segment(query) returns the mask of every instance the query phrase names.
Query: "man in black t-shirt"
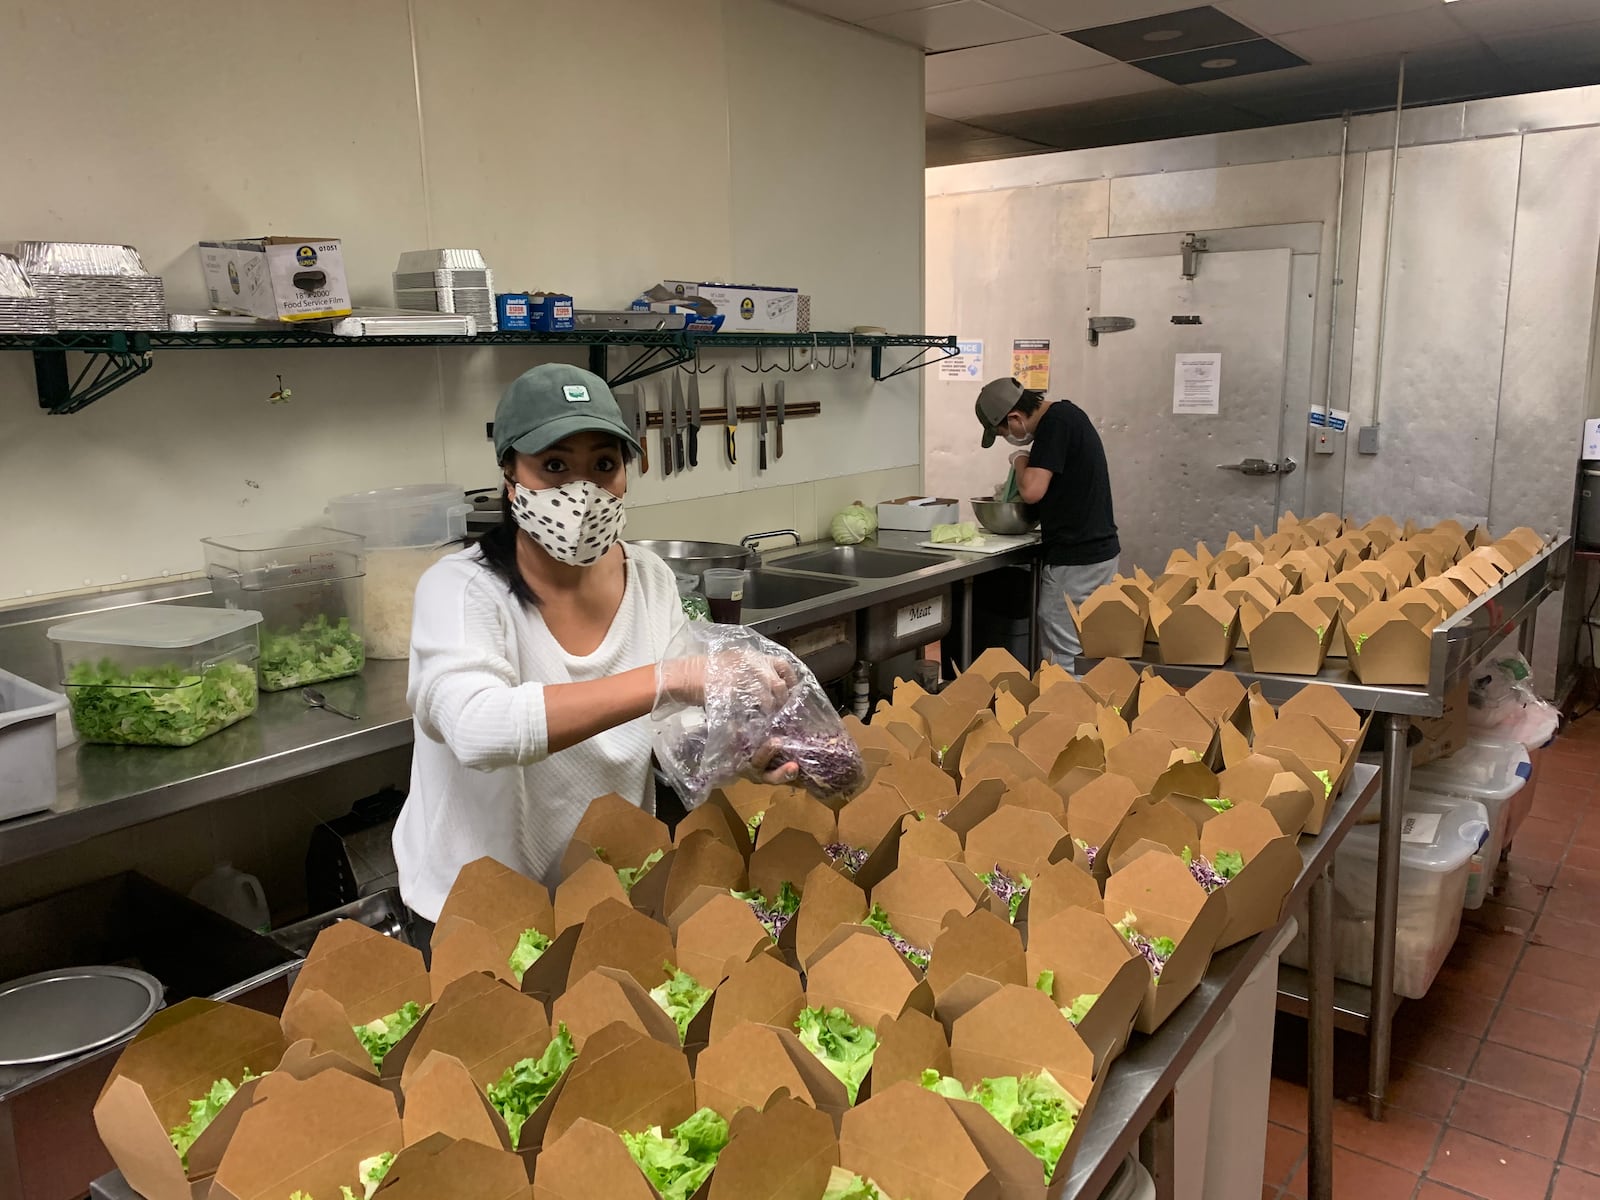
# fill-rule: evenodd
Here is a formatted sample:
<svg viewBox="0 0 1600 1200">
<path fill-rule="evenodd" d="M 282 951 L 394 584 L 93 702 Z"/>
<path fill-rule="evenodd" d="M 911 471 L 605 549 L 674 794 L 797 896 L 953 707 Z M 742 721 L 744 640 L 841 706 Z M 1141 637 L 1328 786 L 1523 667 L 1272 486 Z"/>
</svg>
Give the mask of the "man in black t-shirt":
<svg viewBox="0 0 1600 1200">
<path fill-rule="evenodd" d="M 1112 581 L 1117 571 L 1120 549 L 1114 517 L 1109 474 L 1102 442 L 1090 418 L 1068 400 L 1047 400 L 1041 392 L 1025 390 L 1017 379 L 992 380 L 980 392 L 974 409 L 983 429 L 983 447 L 991 447 L 999 436 L 1019 448 L 1011 457 L 1022 501 L 1034 508 L 1040 518 L 1044 569 L 1039 611 L 1041 642 L 1046 658 L 1070 670 L 1082 648 L 1065 600 L 1079 606 L 1097 588 Z"/>
</svg>

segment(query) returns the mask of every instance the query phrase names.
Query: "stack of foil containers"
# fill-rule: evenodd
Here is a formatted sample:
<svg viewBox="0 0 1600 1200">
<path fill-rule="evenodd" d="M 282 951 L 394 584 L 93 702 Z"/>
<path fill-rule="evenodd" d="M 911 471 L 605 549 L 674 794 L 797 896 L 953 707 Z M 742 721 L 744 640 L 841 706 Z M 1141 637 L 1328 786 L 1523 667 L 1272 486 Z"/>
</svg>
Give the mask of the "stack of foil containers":
<svg viewBox="0 0 1600 1200">
<path fill-rule="evenodd" d="M 393 277 L 397 306 L 402 310 L 469 315 L 474 318 L 478 331 L 497 330 L 493 274 L 477 249 L 431 249 L 403 252 Z"/>
<path fill-rule="evenodd" d="M 49 302 L 56 327 L 63 330 L 112 331 L 155 331 L 168 329 L 162 278 L 147 273 L 137 250 L 133 246 L 89 243 L 28 241 L 16 243 L 14 256 L 38 297 Z"/>
<path fill-rule="evenodd" d="M 0 253 L 0 334 L 52 334 L 58 330 L 50 302 L 38 296 L 26 272 L 12 255 Z"/>
</svg>

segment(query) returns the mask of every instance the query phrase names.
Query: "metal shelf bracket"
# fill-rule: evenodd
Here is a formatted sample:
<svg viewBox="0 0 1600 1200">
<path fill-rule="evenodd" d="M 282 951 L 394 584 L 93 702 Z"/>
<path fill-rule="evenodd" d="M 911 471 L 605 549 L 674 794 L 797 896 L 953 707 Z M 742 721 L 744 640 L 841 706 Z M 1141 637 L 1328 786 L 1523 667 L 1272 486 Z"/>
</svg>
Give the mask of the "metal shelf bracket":
<svg viewBox="0 0 1600 1200">
<path fill-rule="evenodd" d="M 35 350 L 33 354 L 38 400 L 41 407 L 52 415 L 74 414 L 152 368 L 148 334 L 113 333 L 108 336 L 109 345 L 103 349 L 87 351 L 87 359 L 76 376 L 69 376 L 65 350 Z"/>
<path fill-rule="evenodd" d="M 959 347 L 953 344 L 941 344 L 926 346 L 903 364 L 887 373 L 883 369 L 883 346 L 874 344 L 871 348 L 871 360 L 872 376 L 875 382 L 882 382 L 913 371 L 926 368 L 958 355 Z M 937 356 L 930 359 L 929 355 L 936 352 Z"/>
</svg>

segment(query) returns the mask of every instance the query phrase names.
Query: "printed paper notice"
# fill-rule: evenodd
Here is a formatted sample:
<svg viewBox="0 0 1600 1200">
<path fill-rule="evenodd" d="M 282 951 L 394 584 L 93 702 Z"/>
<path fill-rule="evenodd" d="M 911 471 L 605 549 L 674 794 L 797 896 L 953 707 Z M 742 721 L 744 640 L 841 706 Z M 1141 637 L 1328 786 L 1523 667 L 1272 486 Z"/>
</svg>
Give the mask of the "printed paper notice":
<svg viewBox="0 0 1600 1200">
<path fill-rule="evenodd" d="M 1173 413 L 1177 415 L 1214 415 L 1219 414 L 1221 353 L 1203 354 L 1177 354 L 1175 361 L 1173 400 Z"/>
<path fill-rule="evenodd" d="M 1050 361 L 1050 340 L 1022 340 L 1013 340 L 1012 375 L 1021 382 L 1024 390 L 1045 391 L 1049 388 Z"/>
<path fill-rule="evenodd" d="M 983 340 L 958 340 L 958 353 L 941 361 L 938 368 L 938 377 L 945 381 L 968 382 L 975 381 L 981 378 L 983 370 L 984 344 Z"/>
</svg>

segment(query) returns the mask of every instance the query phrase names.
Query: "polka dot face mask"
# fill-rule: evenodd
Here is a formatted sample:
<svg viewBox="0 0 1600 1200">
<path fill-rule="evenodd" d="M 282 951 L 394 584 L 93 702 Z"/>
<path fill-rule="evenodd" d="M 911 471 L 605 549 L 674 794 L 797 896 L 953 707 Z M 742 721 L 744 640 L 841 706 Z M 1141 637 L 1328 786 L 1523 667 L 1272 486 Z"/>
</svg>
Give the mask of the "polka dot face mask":
<svg viewBox="0 0 1600 1200">
<path fill-rule="evenodd" d="M 594 564 L 617 542 L 626 519 L 624 504 L 615 495 L 589 480 L 579 480 L 551 488 L 532 490 L 515 483 L 511 509 L 518 526 L 526 532 L 553 558 L 568 565 L 585 566 Z"/>
</svg>

